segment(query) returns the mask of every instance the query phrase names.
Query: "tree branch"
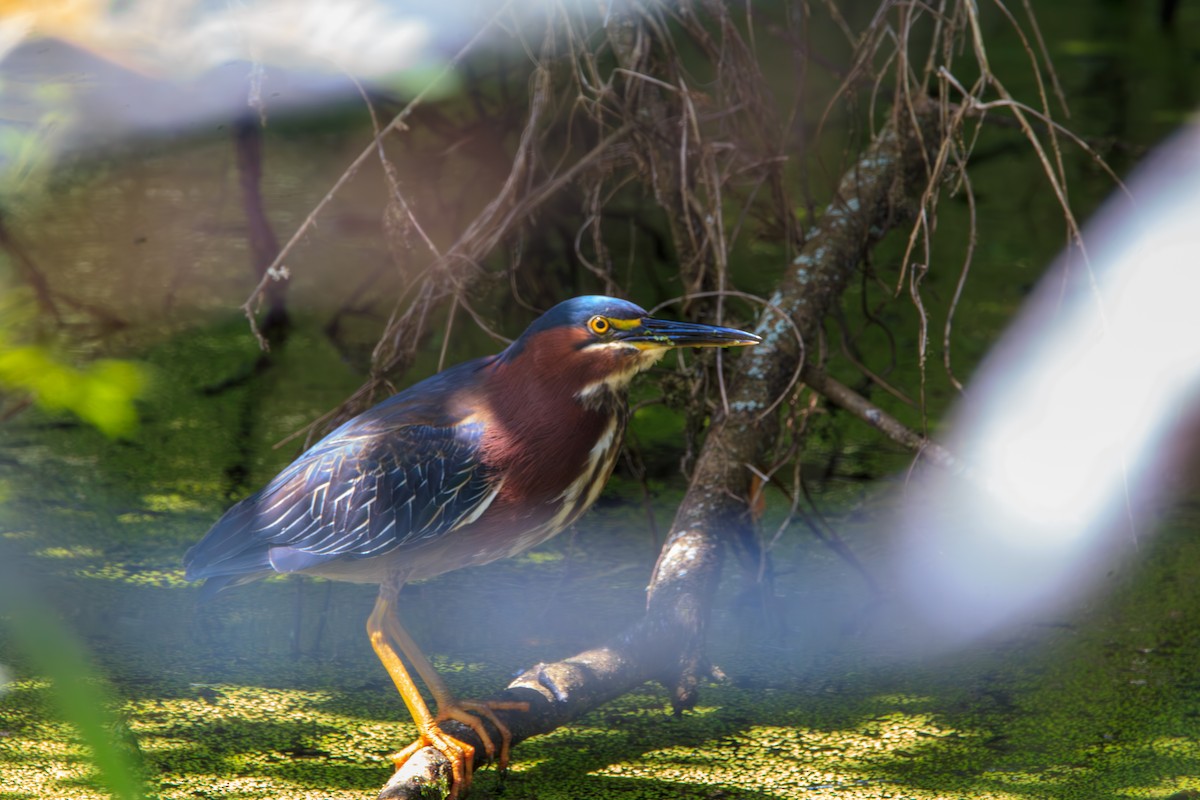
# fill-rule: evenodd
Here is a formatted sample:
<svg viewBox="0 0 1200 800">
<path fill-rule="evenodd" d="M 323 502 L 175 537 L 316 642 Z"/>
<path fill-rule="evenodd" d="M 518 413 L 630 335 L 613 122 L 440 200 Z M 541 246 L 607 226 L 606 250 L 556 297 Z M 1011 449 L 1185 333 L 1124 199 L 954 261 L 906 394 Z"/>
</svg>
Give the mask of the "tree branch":
<svg viewBox="0 0 1200 800">
<path fill-rule="evenodd" d="M 913 430 L 853 390 L 829 376 L 821 369 L 807 364 L 802 373 L 803 380 L 810 388 L 830 401 L 880 431 L 889 438 L 916 453 L 929 462 L 956 473 L 968 474 L 968 468 L 950 450 Z"/>
</svg>

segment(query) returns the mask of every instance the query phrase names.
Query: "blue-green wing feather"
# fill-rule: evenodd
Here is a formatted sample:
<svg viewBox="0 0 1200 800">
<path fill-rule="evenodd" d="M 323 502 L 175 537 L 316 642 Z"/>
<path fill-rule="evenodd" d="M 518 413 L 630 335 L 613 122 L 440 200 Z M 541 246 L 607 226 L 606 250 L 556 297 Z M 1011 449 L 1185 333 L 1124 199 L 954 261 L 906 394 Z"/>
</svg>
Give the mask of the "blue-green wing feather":
<svg viewBox="0 0 1200 800">
<path fill-rule="evenodd" d="M 402 547 L 443 535 L 477 513 L 493 494 L 493 477 L 479 459 L 484 426 L 480 422 L 457 423 L 445 415 L 446 400 L 465 376 L 481 365 L 473 362 L 451 369 L 373 408 L 342 426 L 303 454 L 260 491 L 232 507 L 184 558 L 188 579 L 214 578 L 219 586 L 248 581 L 268 573 L 300 571 L 337 559 L 359 559 L 383 555 Z"/>
</svg>

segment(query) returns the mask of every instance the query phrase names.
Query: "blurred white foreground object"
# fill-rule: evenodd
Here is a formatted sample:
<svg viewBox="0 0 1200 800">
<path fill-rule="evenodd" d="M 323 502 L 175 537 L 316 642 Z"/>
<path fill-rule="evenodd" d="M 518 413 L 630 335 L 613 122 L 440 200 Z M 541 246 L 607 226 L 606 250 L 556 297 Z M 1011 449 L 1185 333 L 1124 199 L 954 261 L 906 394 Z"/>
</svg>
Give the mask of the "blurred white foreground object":
<svg viewBox="0 0 1200 800">
<path fill-rule="evenodd" d="M 1191 443 L 1178 436 L 1200 376 L 1200 128 L 1193 126 L 1176 137 L 1136 170 L 1127 194 L 1114 197 L 1084 231 L 1086 258 L 1077 250 L 1063 254 L 1045 277 L 1026 308 L 977 373 L 953 425 L 949 447 L 971 467 L 973 480 L 931 473 L 908 493 L 896 562 L 903 599 L 946 635 L 967 638 L 1071 601 L 1103 574 L 1116 553 L 1132 551 L 1153 526 L 1138 514 L 1162 487 L 1165 473 Z"/>
<path fill-rule="evenodd" d="M 61 0 L 0 0 L 0 132 L 19 134 L 36 127 L 38 148 L 75 151 L 145 136 L 214 130 L 242 114 L 286 111 L 344 101 L 361 103 L 354 80 L 409 96 L 425 90 L 462 48 L 506 31 L 505 38 L 528 22 L 545 25 L 545 3 L 496 0 L 443 0 L 437 3 L 416 3 L 405 0 L 243 0 L 218 4 L 203 0 Z M 439 81 L 440 92 L 453 89 L 453 81 Z"/>
</svg>

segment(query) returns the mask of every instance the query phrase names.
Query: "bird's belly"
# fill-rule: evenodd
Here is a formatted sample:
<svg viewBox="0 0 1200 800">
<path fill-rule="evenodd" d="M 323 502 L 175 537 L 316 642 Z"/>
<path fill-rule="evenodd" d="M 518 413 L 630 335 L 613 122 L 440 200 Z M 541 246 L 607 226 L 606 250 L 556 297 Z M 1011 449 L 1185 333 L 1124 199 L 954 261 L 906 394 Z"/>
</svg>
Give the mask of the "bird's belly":
<svg viewBox="0 0 1200 800">
<path fill-rule="evenodd" d="M 369 584 L 380 584 L 393 579 L 399 574 L 397 558 L 400 551 L 393 551 L 379 556 L 358 559 L 344 558 L 335 560 L 303 570 L 303 574 L 345 582 Z"/>
</svg>

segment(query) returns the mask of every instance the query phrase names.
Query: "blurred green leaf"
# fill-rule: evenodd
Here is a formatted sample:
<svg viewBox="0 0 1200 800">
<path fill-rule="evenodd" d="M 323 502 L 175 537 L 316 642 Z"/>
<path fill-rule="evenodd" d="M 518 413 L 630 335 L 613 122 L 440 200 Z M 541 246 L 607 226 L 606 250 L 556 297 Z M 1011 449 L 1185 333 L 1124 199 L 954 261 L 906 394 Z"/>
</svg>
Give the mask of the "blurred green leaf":
<svg viewBox="0 0 1200 800">
<path fill-rule="evenodd" d="M 35 595 L 31 587 L 22 577 L 13 553 L 0 551 L 0 620 L 9 630 L 18 649 L 24 653 L 36 670 L 52 680 L 54 698 L 60 714 L 77 729 L 83 742 L 90 750 L 102 784 L 119 800 L 137 800 L 145 795 L 137 766 L 137 744 L 127 735 L 127 729 L 111 711 L 112 697 L 110 688 L 93 670 L 83 645 Z"/>
<path fill-rule="evenodd" d="M 49 349 L 39 346 L 6 346 L 0 338 L 0 388 L 33 394 L 37 404 L 43 408 L 69 411 L 111 437 L 127 436 L 136 429 L 138 418 L 135 402 L 144 393 L 147 383 L 145 368 L 132 362 L 108 359 L 95 362 L 82 370 L 57 358 Z"/>
<path fill-rule="evenodd" d="M 136 429 L 138 418 L 134 401 L 143 394 L 147 381 L 143 368 L 131 362 L 115 360 L 102 360 L 92 364 L 85 375 L 78 408 L 74 409 L 79 416 L 94 425 L 108 436 L 112 437 L 128 435 Z"/>
</svg>

